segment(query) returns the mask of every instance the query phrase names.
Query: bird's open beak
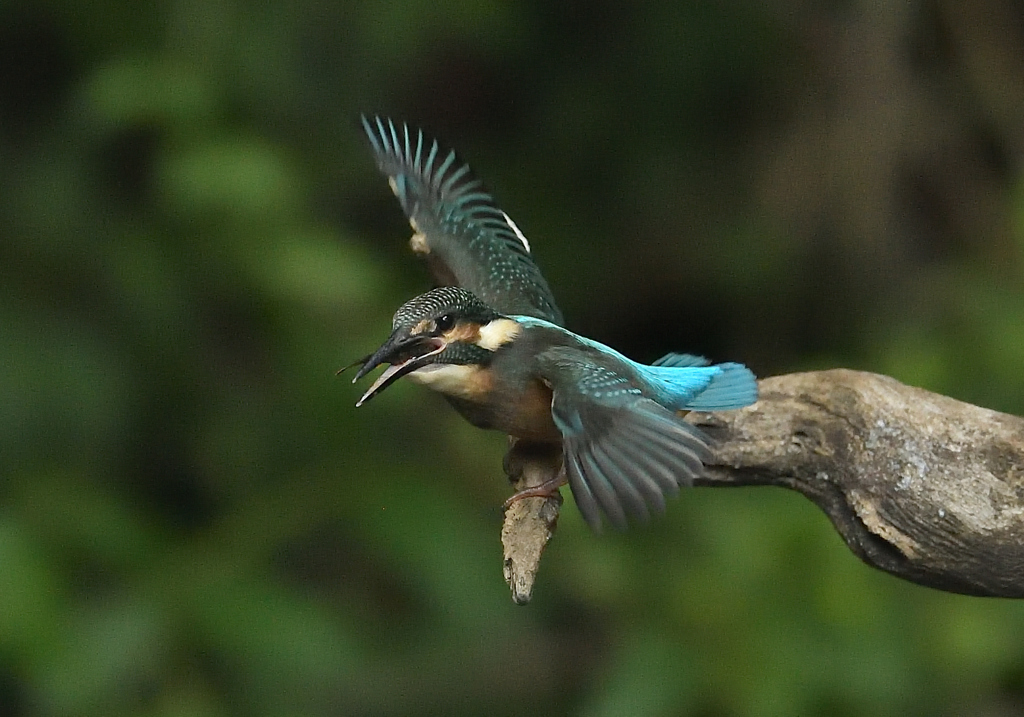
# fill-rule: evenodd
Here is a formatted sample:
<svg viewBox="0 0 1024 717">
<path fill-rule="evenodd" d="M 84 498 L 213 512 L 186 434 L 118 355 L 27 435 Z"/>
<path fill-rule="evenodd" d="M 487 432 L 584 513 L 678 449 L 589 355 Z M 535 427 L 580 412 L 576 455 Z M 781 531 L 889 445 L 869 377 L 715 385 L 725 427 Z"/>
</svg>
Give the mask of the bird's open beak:
<svg viewBox="0 0 1024 717">
<path fill-rule="evenodd" d="M 447 343 L 437 337 L 409 336 L 396 330 L 378 350 L 363 360 L 363 364 L 353 380 L 353 384 L 366 375 L 376 367 L 384 363 L 390 364 L 357 402 L 356 408 L 362 405 L 402 376 L 428 363 L 430 358 L 438 354 L 445 349 Z"/>
</svg>

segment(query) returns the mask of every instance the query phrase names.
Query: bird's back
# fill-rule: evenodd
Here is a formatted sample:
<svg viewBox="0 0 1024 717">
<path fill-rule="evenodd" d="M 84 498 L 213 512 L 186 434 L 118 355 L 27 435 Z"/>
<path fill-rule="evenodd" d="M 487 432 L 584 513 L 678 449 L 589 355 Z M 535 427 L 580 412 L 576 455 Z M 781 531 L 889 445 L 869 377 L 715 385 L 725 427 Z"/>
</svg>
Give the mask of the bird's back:
<svg viewBox="0 0 1024 717">
<path fill-rule="evenodd" d="M 743 365 L 734 362 L 712 365 L 700 357 L 683 354 L 669 354 L 654 365 L 642 364 L 599 342 L 587 338 L 545 321 L 529 317 L 515 317 L 524 328 L 523 335 L 515 341 L 517 353 L 526 356 L 564 352 L 567 362 L 592 367 L 592 371 L 608 371 L 624 376 L 645 396 L 672 410 L 726 410 L 749 405 L 757 399 L 757 385 L 755 375 Z M 523 366 L 528 362 L 518 361 Z"/>
</svg>

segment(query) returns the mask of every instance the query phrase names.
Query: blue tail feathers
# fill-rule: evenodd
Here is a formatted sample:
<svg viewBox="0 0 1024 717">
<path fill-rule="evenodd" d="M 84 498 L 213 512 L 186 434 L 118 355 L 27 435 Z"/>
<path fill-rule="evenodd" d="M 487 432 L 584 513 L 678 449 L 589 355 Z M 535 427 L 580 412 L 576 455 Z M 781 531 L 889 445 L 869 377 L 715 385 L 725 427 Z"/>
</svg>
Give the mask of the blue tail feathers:
<svg viewBox="0 0 1024 717">
<path fill-rule="evenodd" d="M 660 367 L 701 367 L 710 365 L 711 362 L 706 358 L 702 356 L 680 353 L 669 353 L 656 360 L 651 366 Z"/>
<path fill-rule="evenodd" d="M 737 363 L 726 363 L 708 367 L 700 357 L 681 354 L 670 354 L 651 366 L 640 366 L 641 373 L 648 379 L 657 396 L 656 401 L 673 410 L 725 410 L 739 408 L 753 403 L 757 400 L 758 390 L 755 376 L 747 367 Z"/>
<path fill-rule="evenodd" d="M 692 410 L 723 410 L 734 409 L 749 405 L 755 402 L 758 396 L 758 388 L 756 378 L 748 368 L 739 363 L 725 363 L 716 366 L 721 370 L 704 390 L 687 402 L 684 408 Z"/>
</svg>

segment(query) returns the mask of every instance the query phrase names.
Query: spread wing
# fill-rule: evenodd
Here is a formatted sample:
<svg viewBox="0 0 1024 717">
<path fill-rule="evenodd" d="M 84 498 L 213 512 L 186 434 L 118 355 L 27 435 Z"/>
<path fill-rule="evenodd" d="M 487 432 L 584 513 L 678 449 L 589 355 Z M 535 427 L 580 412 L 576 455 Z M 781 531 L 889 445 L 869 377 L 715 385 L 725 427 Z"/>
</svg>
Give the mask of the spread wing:
<svg viewBox="0 0 1024 717">
<path fill-rule="evenodd" d="M 643 396 L 630 378 L 608 367 L 596 365 L 581 351 L 560 347 L 542 353 L 538 358 L 543 378 L 551 385 L 553 392 L 552 410 L 554 421 L 562 434 L 565 469 L 574 498 L 586 522 L 596 531 L 600 529 L 602 513 L 616 528 L 624 529 L 629 519 L 645 521 L 652 512 L 664 512 L 666 496 L 674 496 L 681 485 L 690 485 L 701 473 L 710 453 L 706 437 L 671 411 Z"/>
<path fill-rule="evenodd" d="M 421 131 L 411 132 L 407 124 L 398 129 L 392 121 L 374 117 L 373 123 L 364 116 L 362 122 L 375 154 L 378 168 L 387 175 L 391 186 L 416 233 L 411 242 L 415 251 L 425 257 L 437 281 L 442 285 L 458 285 L 472 292 L 497 311 L 507 314 L 533 316 L 561 325 L 563 319 L 546 282 L 532 258 L 528 241 L 512 220 L 495 203 L 466 165 L 458 161 L 454 151 L 441 152 L 436 140 L 428 144 Z"/>
</svg>

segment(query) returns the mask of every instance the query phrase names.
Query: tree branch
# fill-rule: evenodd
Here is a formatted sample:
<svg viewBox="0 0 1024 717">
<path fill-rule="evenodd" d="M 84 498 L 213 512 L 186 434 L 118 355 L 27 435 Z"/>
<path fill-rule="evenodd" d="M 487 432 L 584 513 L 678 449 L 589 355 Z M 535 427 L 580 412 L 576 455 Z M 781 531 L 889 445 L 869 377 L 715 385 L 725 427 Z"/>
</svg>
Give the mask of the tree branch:
<svg viewBox="0 0 1024 717">
<path fill-rule="evenodd" d="M 752 406 L 736 411 L 694 414 L 687 418 L 717 439 L 716 459 L 696 485 L 708 487 L 775 485 L 799 491 L 824 511 L 852 551 L 865 562 L 901 578 L 942 590 L 979 596 L 1024 597 L 1024 420 L 901 384 L 890 377 L 842 369 L 780 376 L 761 380 L 761 399 Z"/>
<path fill-rule="evenodd" d="M 973 595 L 1024 597 L 1024 420 L 904 385 L 886 376 L 843 370 L 775 376 L 761 382 L 761 400 L 744 410 L 697 415 L 694 422 L 724 439 L 716 451 L 717 462 L 697 484 L 705 486 L 776 485 L 798 490 L 826 513 L 851 550 L 866 563 L 908 580 L 943 590 Z"/>
<path fill-rule="evenodd" d="M 512 594 L 513 601 L 521 605 L 530 601 L 541 556 L 556 527 L 562 497 L 558 491 L 548 497 L 523 498 L 511 504 L 506 511 L 501 536 L 504 549 L 504 575 Z M 548 484 L 557 479 L 562 469 L 561 446 L 555 445 L 531 444 L 510 439 L 510 447 L 505 459 L 505 470 L 516 492 Z"/>
</svg>

